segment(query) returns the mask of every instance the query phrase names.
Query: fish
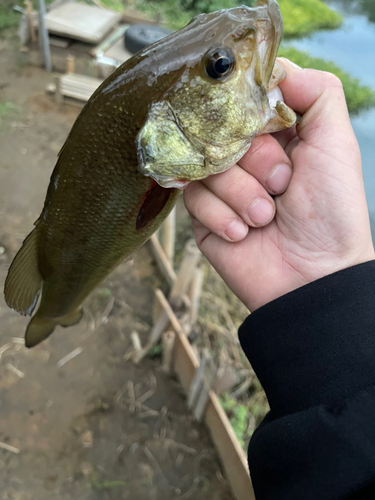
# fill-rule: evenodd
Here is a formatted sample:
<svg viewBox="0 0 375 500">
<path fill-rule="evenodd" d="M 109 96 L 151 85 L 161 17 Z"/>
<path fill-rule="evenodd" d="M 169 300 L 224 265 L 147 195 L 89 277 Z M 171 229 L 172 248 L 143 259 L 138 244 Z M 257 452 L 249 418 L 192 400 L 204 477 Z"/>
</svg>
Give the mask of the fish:
<svg viewBox="0 0 375 500">
<path fill-rule="evenodd" d="M 282 33 L 282 18 L 276 0 L 260 0 L 255 8 L 243 6 L 196 16 L 187 26 L 140 51 L 117 68 L 96 90 L 81 111 L 62 148 L 51 176 L 42 212 L 11 264 L 5 281 L 4 294 L 8 306 L 23 315 L 32 316 L 26 330 L 25 345 L 31 348 L 50 336 L 56 326 L 68 327 L 77 324 L 83 316 L 82 302 L 115 268 L 146 241 L 157 229 L 173 208 L 181 191 L 189 182 L 222 172 L 234 165 L 247 151 L 255 135 L 284 129 L 295 124 L 296 114 L 284 103 L 278 84 L 286 76 L 275 60 Z"/>
</svg>

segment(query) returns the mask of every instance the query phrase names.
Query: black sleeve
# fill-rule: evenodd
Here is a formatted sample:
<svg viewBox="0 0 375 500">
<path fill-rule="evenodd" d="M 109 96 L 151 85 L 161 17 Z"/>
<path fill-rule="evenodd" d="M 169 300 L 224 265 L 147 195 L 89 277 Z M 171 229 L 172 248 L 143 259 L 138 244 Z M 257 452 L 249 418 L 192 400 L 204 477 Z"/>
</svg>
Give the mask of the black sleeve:
<svg viewBox="0 0 375 500">
<path fill-rule="evenodd" d="M 304 500 L 375 499 L 375 260 L 339 272 L 314 282 L 290 293 L 262 307 L 248 317 L 239 330 L 241 344 L 255 371 L 268 397 L 271 410 L 251 438 L 248 455 L 249 465 L 257 500 Z"/>
</svg>

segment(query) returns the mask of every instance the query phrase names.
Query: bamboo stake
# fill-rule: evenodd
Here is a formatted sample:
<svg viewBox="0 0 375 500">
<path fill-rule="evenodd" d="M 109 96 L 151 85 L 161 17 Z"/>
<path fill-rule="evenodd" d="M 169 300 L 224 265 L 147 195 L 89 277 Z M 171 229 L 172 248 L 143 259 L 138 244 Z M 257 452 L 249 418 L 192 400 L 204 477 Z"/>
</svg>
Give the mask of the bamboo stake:
<svg viewBox="0 0 375 500">
<path fill-rule="evenodd" d="M 72 55 L 68 55 L 66 59 L 67 68 L 66 66 L 67 75 L 68 74 L 74 74 L 75 72 L 75 57 Z"/>
<path fill-rule="evenodd" d="M 194 377 L 188 391 L 188 395 L 187 402 L 189 409 L 191 409 L 195 406 L 199 396 L 202 387 L 203 381 L 204 376 L 207 364 L 209 360 L 209 354 L 207 349 L 204 349 L 202 353 L 199 366 L 195 373 Z"/>
<path fill-rule="evenodd" d="M 160 303 L 164 310 L 173 328 L 178 335 L 186 337 L 185 332 L 179 322 L 171 306 L 161 290 L 156 288 L 155 293 L 155 294 Z"/>
<path fill-rule="evenodd" d="M 176 219 L 176 208 L 175 206 L 163 224 L 163 237 L 162 244 L 165 254 L 171 265 L 173 269 L 173 267 L 175 248 Z"/>
<path fill-rule="evenodd" d="M 169 330 L 163 334 L 162 339 L 163 350 L 162 369 L 165 373 L 169 374 L 172 372 L 173 364 L 173 355 L 175 339 L 175 331 Z"/>
<path fill-rule="evenodd" d="M 192 272 L 200 258 L 201 255 L 196 245 L 194 240 L 189 240 L 185 248 L 185 252 L 179 273 L 175 279 L 176 276 L 155 234 L 151 238 L 152 245 L 159 264 L 164 271 L 165 276 L 168 277 L 172 285 L 172 289 L 170 295 L 170 301 L 176 307 L 180 307 L 183 303 L 185 298 L 189 299 L 186 294 L 192 280 L 193 273 Z M 142 350 L 134 356 L 134 362 L 138 363 L 146 356 L 148 351 L 159 341 L 164 331 L 167 329 L 170 322 L 164 308 L 154 324 L 151 330 L 148 341 Z M 191 321 L 186 326 L 186 331 L 190 329 Z M 181 331 L 184 331 L 180 324 Z"/>
<path fill-rule="evenodd" d="M 36 37 L 34 24 L 32 12 L 33 10 L 32 4 L 30 0 L 25 0 L 24 4 L 25 4 L 26 9 L 25 10 L 28 22 L 30 37 L 30 38 L 33 43 L 36 42 L 37 38 Z"/>
<path fill-rule="evenodd" d="M 199 307 L 202 291 L 204 276 L 204 271 L 202 266 L 198 266 L 195 270 L 193 276 L 189 294 L 191 300 L 190 317 L 191 325 L 193 325 L 197 322 Z"/>
<path fill-rule="evenodd" d="M 156 235 L 156 234 L 152 235 L 150 240 L 153 253 L 156 260 L 158 264 L 159 268 L 166 279 L 170 286 L 173 286 L 177 278 L 176 274 L 172 268 L 172 267 Z"/>
<path fill-rule="evenodd" d="M 186 293 L 191 283 L 194 271 L 201 257 L 201 254 L 194 240 L 193 239 L 188 241 L 185 247 L 184 255 L 176 281 L 173 286 L 170 296 L 170 301 L 173 307 L 177 308 L 182 305 L 183 297 Z"/>
<path fill-rule="evenodd" d="M 212 387 L 214 383 L 217 373 L 216 368 L 211 357 L 210 357 L 207 364 L 200 393 L 194 409 L 194 416 L 197 421 L 201 421 L 204 415 L 209 399 L 209 394 Z"/>
<path fill-rule="evenodd" d="M 149 351 L 160 339 L 162 335 L 168 327 L 170 322 L 167 316 L 163 310 L 152 328 L 147 341 L 143 349 L 135 353 L 133 360 L 137 364 L 146 356 Z"/>
</svg>

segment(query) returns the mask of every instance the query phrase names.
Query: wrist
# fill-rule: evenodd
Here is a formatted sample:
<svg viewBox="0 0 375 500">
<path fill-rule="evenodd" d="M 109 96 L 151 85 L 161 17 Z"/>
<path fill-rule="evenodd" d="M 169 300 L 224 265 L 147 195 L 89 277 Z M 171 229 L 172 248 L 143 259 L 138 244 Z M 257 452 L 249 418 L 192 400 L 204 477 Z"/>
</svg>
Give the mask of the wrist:
<svg viewBox="0 0 375 500">
<path fill-rule="evenodd" d="M 298 270 L 290 266 L 287 261 L 283 261 L 284 270 L 284 274 L 276 271 L 269 274 L 280 276 L 277 280 L 270 278 L 262 280 L 255 280 L 259 283 L 255 294 L 253 289 L 249 294 L 242 295 L 237 294 L 248 309 L 253 312 L 271 302 L 306 285 L 308 285 L 318 280 L 347 269 L 375 260 L 375 253 L 372 241 L 365 251 L 357 251 L 340 258 L 336 256 L 328 259 L 324 262 L 318 259 L 314 262 L 306 263 L 304 268 L 301 266 Z"/>
</svg>

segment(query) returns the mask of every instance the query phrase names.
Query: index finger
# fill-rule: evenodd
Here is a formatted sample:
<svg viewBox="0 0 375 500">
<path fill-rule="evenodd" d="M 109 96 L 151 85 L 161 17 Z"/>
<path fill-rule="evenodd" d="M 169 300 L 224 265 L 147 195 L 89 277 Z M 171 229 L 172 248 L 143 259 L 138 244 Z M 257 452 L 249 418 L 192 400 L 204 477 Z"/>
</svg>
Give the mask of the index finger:
<svg viewBox="0 0 375 500">
<path fill-rule="evenodd" d="M 283 67 L 287 73 L 287 77 L 279 86 L 283 94 L 286 104 L 296 111 L 303 115 L 302 123 L 297 128 L 299 137 L 305 139 L 317 130 L 321 133 L 327 132 L 339 128 L 351 128 L 350 121 L 343 90 L 341 82 L 337 77 L 330 73 L 311 69 L 302 69 L 290 61 L 284 58 L 279 58 L 278 61 Z"/>
</svg>

